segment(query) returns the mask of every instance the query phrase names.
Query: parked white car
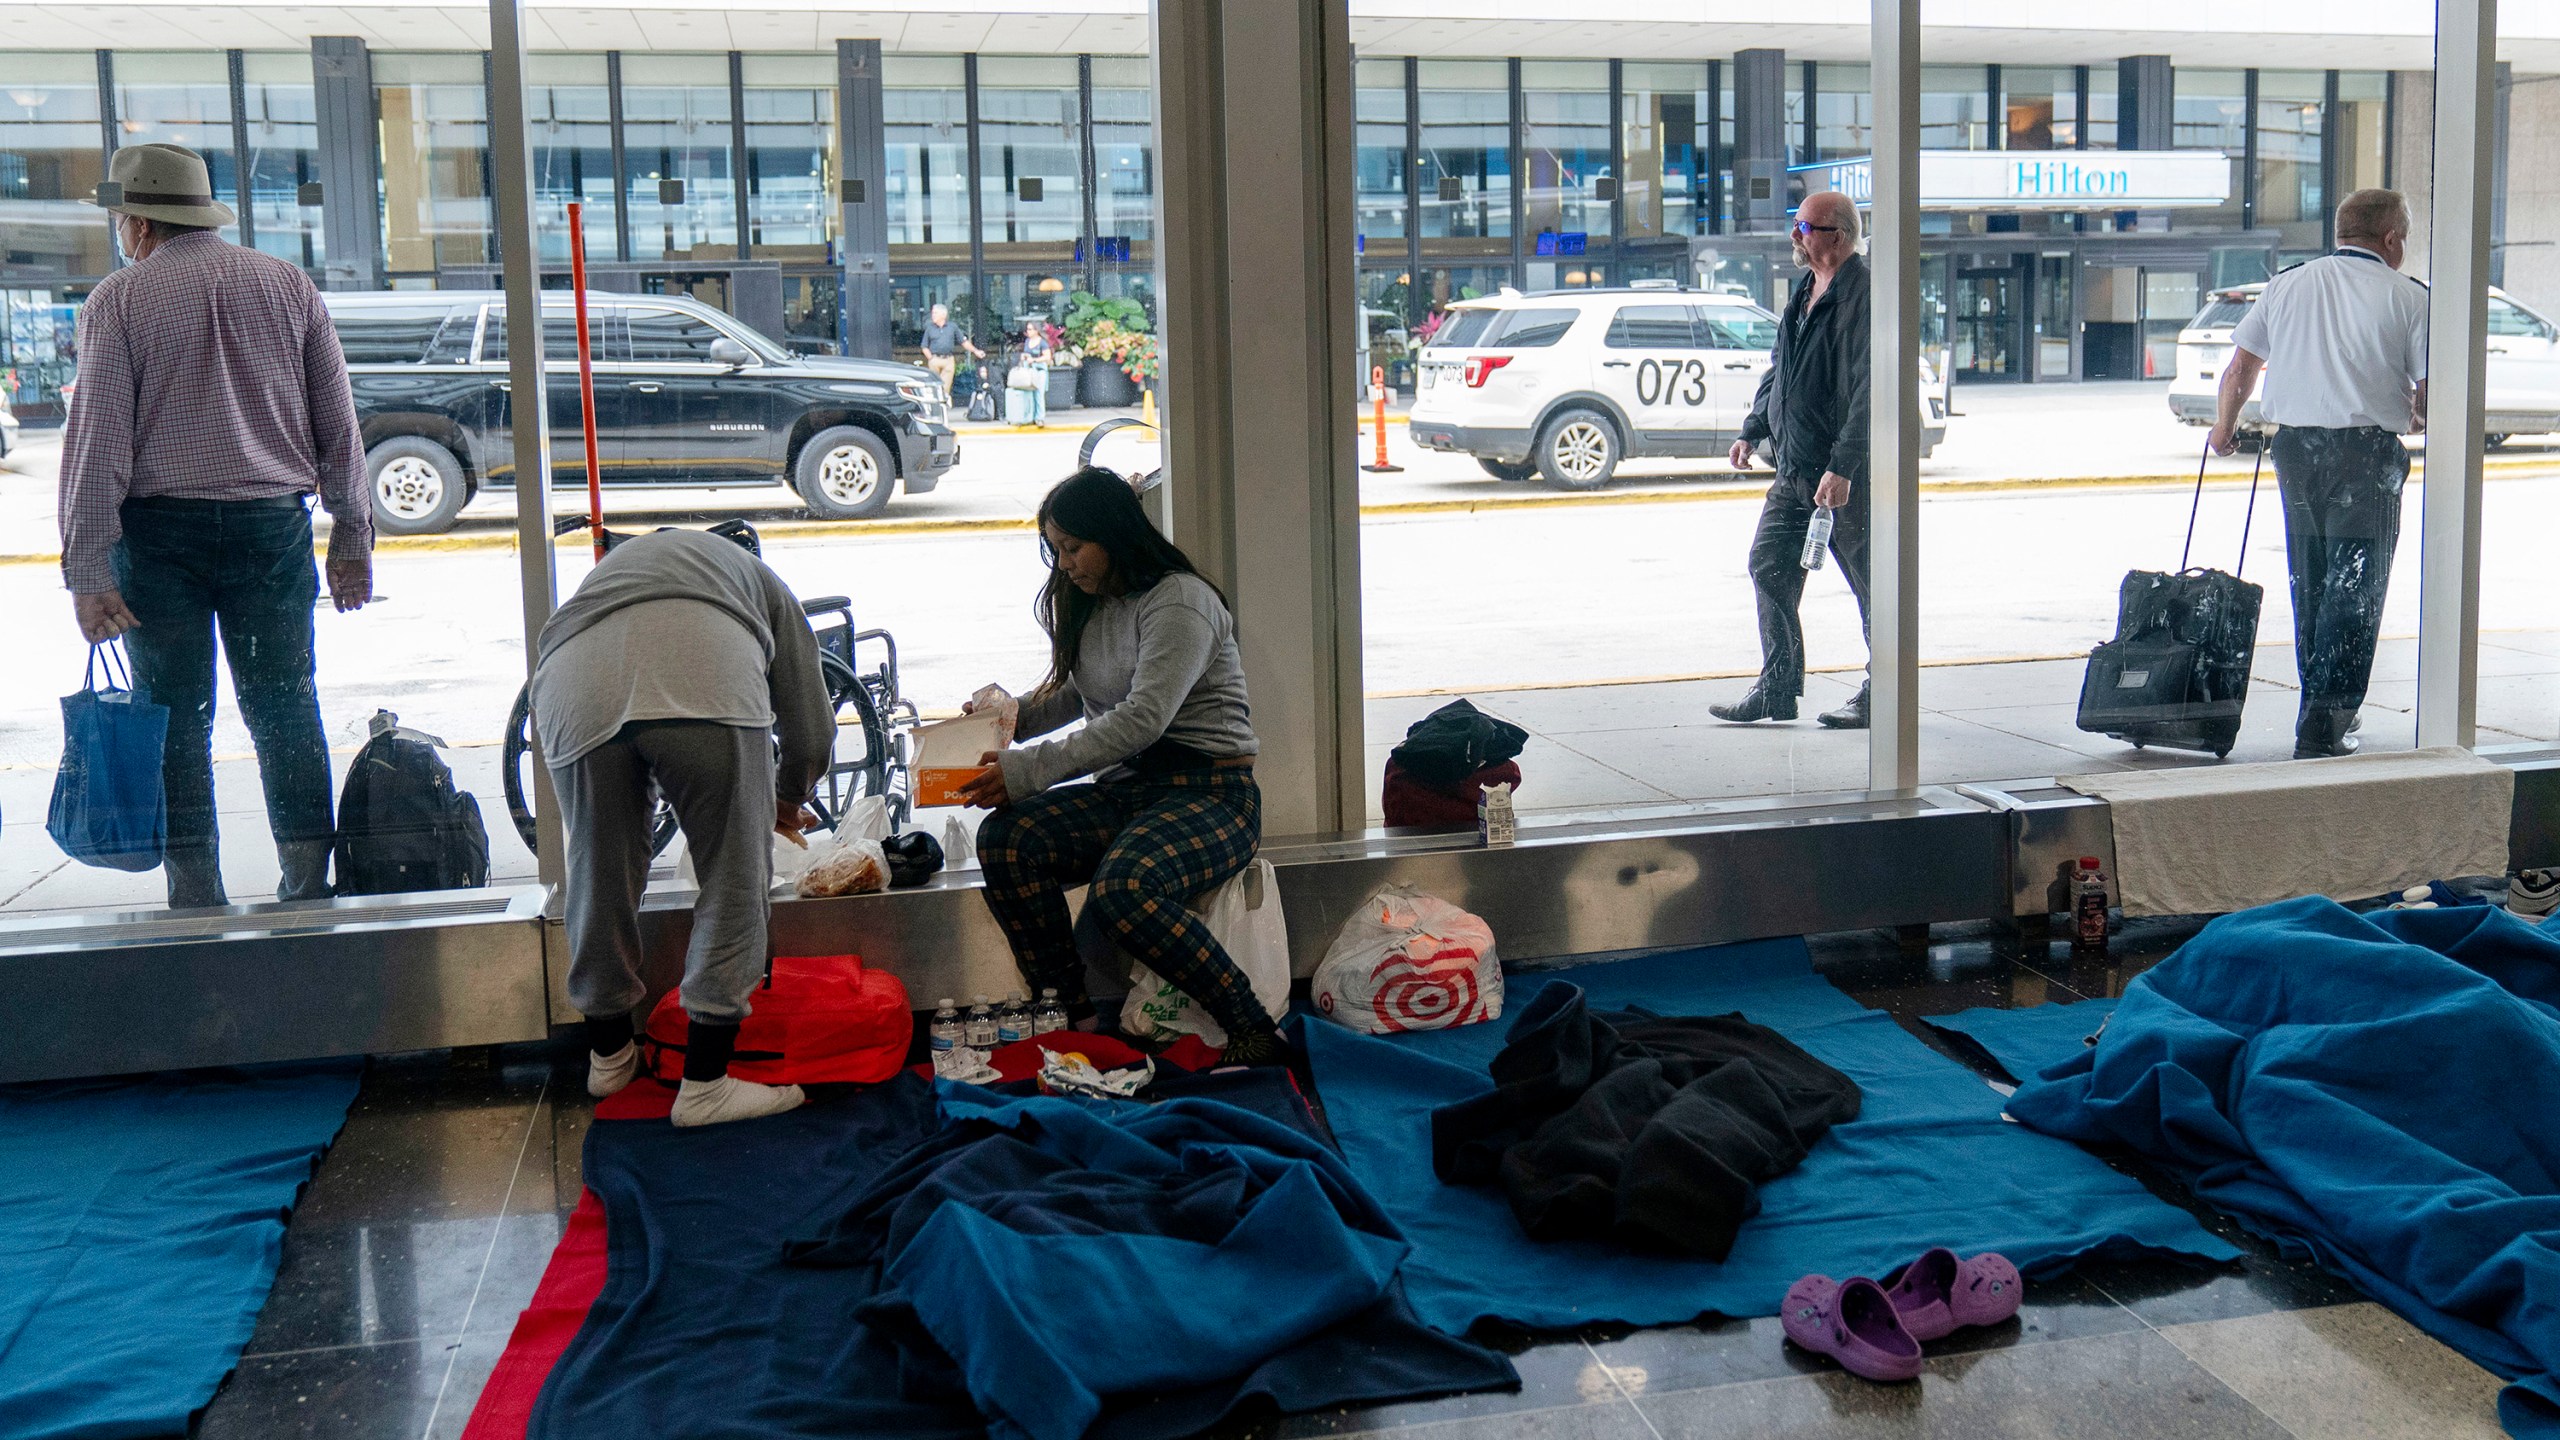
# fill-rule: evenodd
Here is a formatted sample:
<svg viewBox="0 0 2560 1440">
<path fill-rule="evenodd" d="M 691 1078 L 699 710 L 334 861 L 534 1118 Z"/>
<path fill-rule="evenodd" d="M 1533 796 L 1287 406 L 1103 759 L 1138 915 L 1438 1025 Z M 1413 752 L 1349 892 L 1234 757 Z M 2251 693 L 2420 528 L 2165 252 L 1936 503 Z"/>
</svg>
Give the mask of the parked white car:
<svg viewBox="0 0 2560 1440">
<path fill-rule="evenodd" d="M 1607 484 L 1621 460 L 1639 457 L 1717 457 L 1738 438 L 1772 354 L 1779 318 L 1744 297 L 1679 289 L 1667 280 L 1624 288 L 1502 294 L 1458 303 L 1421 353 L 1409 434 L 1421 448 L 1472 455 L 1487 473 L 1509 482 L 1538 477 L 1556 487 L 1586 491 Z M 1924 455 L 1944 436 L 1944 409 L 1935 395 L 1923 396 Z"/>
<path fill-rule="evenodd" d="M 2487 302 L 2485 440 L 2493 448 L 2515 435 L 2560 431 L 2560 326 L 2493 288 Z M 2167 401 L 2174 416 L 2188 425 L 2209 427 L 2215 419 L 2220 379 L 2232 356 L 2232 332 L 2266 287 L 2261 283 L 2215 290 L 2178 338 L 2175 369 Z M 2242 423 L 2256 423 L 2264 380 L 2243 407 Z"/>
</svg>

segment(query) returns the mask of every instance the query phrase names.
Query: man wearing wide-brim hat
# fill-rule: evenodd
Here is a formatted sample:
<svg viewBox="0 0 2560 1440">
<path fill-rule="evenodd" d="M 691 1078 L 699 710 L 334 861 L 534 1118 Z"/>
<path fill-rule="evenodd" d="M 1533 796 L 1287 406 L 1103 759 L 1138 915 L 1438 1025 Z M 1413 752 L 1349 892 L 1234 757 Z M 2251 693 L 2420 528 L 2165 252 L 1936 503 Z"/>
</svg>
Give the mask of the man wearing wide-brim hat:
<svg viewBox="0 0 2560 1440">
<path fill-rule="evenodd" d="M 65 430 L 59 501 L 63 572 L 83 635 L 93 643 L 125 638 L 136 683 L 170 711 L 164 759 L 168 835 L 163 867 L 173 907 L 222 905 L 227 899 L 219 864 L 210 754 L 216 633 L 259 763 L 285 900 L 325 896 L 332 832 L 330 763 L 316 696 L 313 611 L 319 588 L 309 504 L 315 494 L 331 515 L 327 585 L 338 611 L 354 611 L 371 599 L 371 519 L 360 435 L 341 348 L 315 285 L 292 263 L 229 243 L 216 232 L 235 216 L 214 197 L 204 159 L 180 145 L 149 144 L 119 148 L 94 202 L 109 211 L 127 264 L 93 290 L 78 316 L 78 379 Z"/>
</svg>

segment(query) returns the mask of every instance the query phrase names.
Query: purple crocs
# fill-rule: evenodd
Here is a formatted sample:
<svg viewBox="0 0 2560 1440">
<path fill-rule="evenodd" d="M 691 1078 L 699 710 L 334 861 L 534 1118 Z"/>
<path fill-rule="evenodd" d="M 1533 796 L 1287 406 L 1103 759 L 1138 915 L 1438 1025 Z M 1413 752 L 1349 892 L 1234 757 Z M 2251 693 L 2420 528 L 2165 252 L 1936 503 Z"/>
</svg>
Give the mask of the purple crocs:
<svg viewBox="0 0 2560 1440">
<path fill-rule="evenodd" d="M 2016 1314 L 2022 1298 L 2022 1283 L 2016 1268 L 2003 1257 L 1990 1251 L 1962 1261 L 1948 1248 L 1932 1248 L 1888 1280 L 1887 1295 L 1907 1331 L 1921 1342 L 1942 1338 L 1960 1328 L 1998 1324 Z"/>
<path fill-rule="evenodd" d="M 1909 1332 L 1880 1285 L 1863 1277 L 1837 1283 L 1823 1275 L 1809 1275 L 1798 1281 L 1787 1294 L 1781 1323 L 1789 1339 L 1808 1351 L 1833 1357 L 1848 1372 L 1878 1382 L 1911 1380 L 1921 1375 L 1924 1359 L 1919 1343 Z"/>
</svg>

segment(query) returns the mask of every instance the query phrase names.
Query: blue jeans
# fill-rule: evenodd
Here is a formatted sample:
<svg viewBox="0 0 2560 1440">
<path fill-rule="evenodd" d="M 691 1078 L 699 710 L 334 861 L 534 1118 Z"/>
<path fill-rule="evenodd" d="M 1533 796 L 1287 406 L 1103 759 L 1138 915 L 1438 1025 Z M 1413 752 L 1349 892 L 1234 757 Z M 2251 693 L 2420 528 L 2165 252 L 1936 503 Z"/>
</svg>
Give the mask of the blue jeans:
<svg viewBox="0 0 2560 1440">
<path fill-rule="evenodd" d="M 257 753 L 268 815 L 281 863 L 279 899 L 302 899 L 328 895 L 327 859 L 334 836 L 330 761 L 316 695 L 313 610 L 320 589 L 309 512 L 297 496 L 251 501 L 129 499 L 121 509 L 123 532 L 111 555 L 119 590 L 140 625 L 126 636 L 136 682 L 170 712 L 163 762 L 167 809 L 166 875 L 170 905 L 183 908 L 227 903 L 220 871 L 210 741 L 214 716 L 216 636 L 231 670 L 234 692 Z"/>
</svg>

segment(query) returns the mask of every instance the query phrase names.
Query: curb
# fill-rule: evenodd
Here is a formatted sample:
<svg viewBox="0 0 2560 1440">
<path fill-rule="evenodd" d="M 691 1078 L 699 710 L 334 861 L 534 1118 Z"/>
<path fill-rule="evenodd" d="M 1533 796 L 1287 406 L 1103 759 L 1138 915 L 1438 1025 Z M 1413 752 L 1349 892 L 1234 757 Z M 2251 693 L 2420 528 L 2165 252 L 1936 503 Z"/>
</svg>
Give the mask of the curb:
<svg viewBox="0 0 2560 1440">
<path fill-rule="evenodd" d="M 1717 479 L 1692 488 L 1535 493 L 1516 496 L 1382 502 L 1358 507 L 1361 517 L 1396 517 L 1658 504 L 1697 504 L 1759 499 L 1771 477 L 1762 471 L 1734 480 Z M 1034 520 L 1025 516 L 832 522 L 785 519 L 756 525 L 759 535 L 773 539 L 841 538 L 1034 533 Z M 2192 473 L 1962 481 L 1924 481 L 1919 488 L 1923 495 L 1994 495 L 2049 490 L 2134 490 L 2195 486 Z M 376 554 L 449 553 L 514 549 L 517 535 L 509 528 L 430 536 L 376 537 Z M 2484 478 L 2514 478 L 2554 470 L 2552 460 L 2531 460 L 2484 467 Z M 0 566 L 59 565 L 59 552 L 0 553 Z M 2207 472 L 2206 489 L 2242 489 L 2246 476 Z M 554 549 L 577 550 L 591 543 L 583 532 L 557 538 Z M 2413 462 L 2409 483 L 2423 483 L 2423 466 Z"/>
</svg>

